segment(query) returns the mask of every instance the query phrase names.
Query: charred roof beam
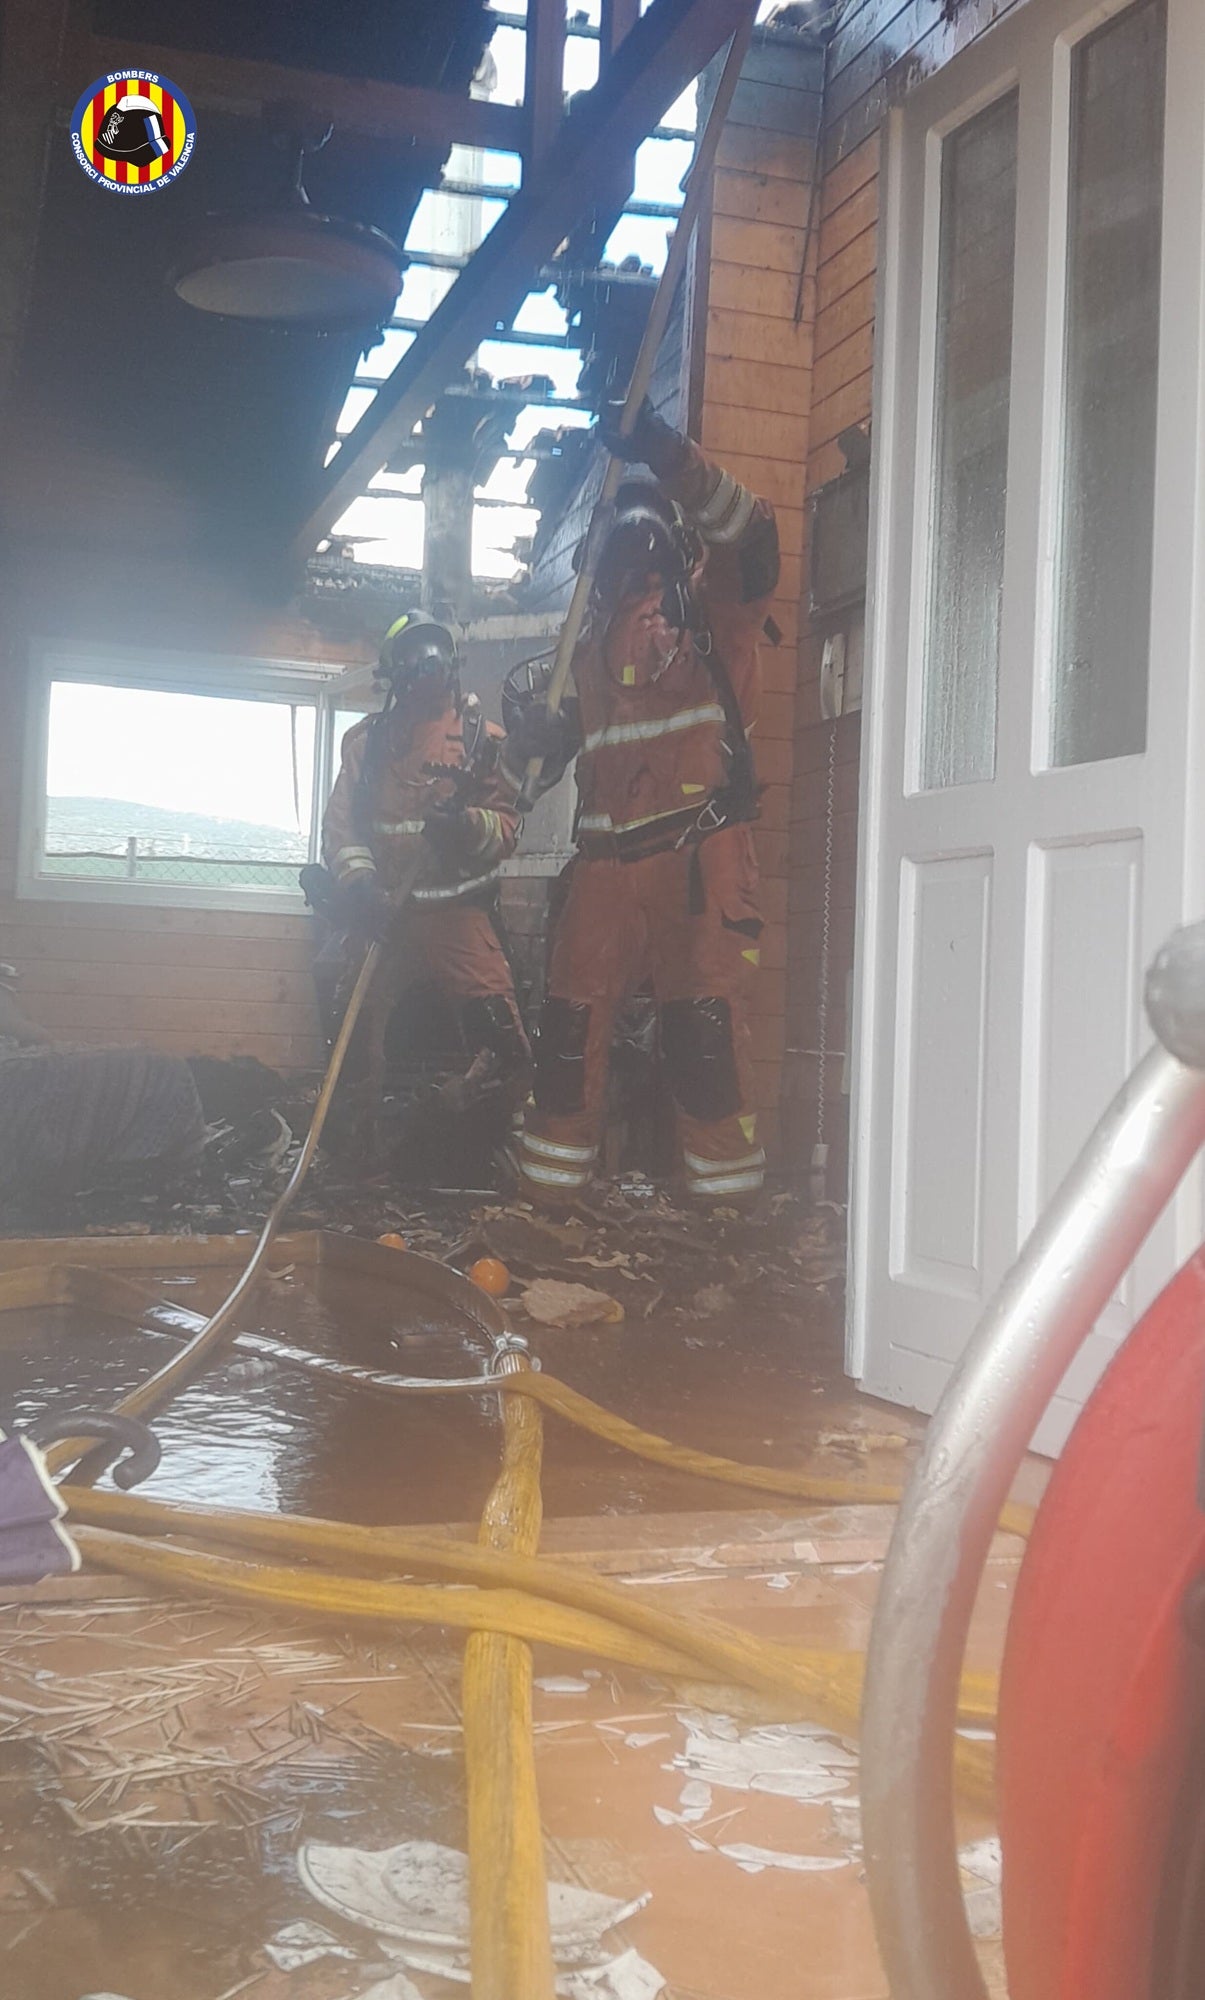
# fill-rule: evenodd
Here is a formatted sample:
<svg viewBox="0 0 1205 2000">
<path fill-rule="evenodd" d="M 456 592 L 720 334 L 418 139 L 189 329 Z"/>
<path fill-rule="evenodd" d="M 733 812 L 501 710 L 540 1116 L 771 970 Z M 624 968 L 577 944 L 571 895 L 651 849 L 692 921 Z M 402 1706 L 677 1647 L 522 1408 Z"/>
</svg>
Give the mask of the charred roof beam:
<svg viewBox="0 0 1205 2000">
<path fill-rule="evenodd" d="M 83 76 L 118 74 L 132 62 L 173 78 L 195 106 L 235 115 L 260 116 L 266 107 L 285 100 L 306 107 L 345 134 L 446 151 L 451 143 L 517 154 L 525 144 L 525 117 L 521 107 L 498 104 L 448 91 L 403 85 L 184 49 L 162 48 L 92 36 L 84 44 L 75 66 Z"/>
<path fill-rule="evenodd" d="M 527 131 L 524 165 L 525 184 L 547 153 L 561 125 L 565 107 L 564 72 L 566 29 L 566 0 L 529 0 L 526 24 L 526 57 L 524 103 Z"/>
<path fill-rule="evenodd" d="M 298 523 L 289 554 L 301 565 L 401 444 L 480 342 L 513 317 L 546 261 L 552 257 L 596 197 L 596 192 L 633 152 L 732 33 L 751 0 L 656 0 L 624 38 L 598 85 L 576 97 L 544 159 L 538 163 L 362 417 L 319 482 Z"/>
<path fill-rule="evenodd" d="M 598 31 L 602 46 L 601 57 L 604 71 L 624 39 L 639 19 L 639 0 L 601 0 L 601 23 Z"/>
</svg>

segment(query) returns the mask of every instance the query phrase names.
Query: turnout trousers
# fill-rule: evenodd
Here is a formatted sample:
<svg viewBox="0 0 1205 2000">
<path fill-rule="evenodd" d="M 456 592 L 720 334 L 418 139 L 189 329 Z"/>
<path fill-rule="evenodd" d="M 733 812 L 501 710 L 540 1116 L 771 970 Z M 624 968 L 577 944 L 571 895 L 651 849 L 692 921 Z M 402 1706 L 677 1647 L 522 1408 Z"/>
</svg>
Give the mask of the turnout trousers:
<svg viewBox="0 0 1205 2000">
<path fill-rule="evenodd" d="M 407 909 L 403 934 L 404 947 L 395 960 L 386 960 L 385 972 L 392 975 L 390 998 L 395 1001 L 418 982 L 430 982 L 458 1011 L 467 1046 L 492 1048 L 506 1071 L 525 1072 L 530 1054 L 516 998 L 511 967 L 488 909 L 479 903 L 454 902 Z M 334 934 L 319 954 L 314 970 L 327 1037 L 332 1040 L 359 969 L 362 949 Z"/>
<path fill-rule="evenodd" d="M 590 1181 L 600 1144 L 615 1012 L 622 1001 L 650 979 L 657 1002 L 661 1056 L 675 1104 L 687 1192 L 698 1201 L 719 1204 L 749 1202 L 763 1185 L 765 1158 L 757 1139 L 749 1048 L 749 1001 L 759 959 L 761 924 L 751 828 L 736 823 L 698 843 L 630 860 L 585 854 L 574 860 L 566 899 L 554 935 L 548 987 L 535 1054 L 534 1108 L 528 1111 L 519 1153 L 524 1193 L 545 1206 L 573 1202 Z"/>
</svg>

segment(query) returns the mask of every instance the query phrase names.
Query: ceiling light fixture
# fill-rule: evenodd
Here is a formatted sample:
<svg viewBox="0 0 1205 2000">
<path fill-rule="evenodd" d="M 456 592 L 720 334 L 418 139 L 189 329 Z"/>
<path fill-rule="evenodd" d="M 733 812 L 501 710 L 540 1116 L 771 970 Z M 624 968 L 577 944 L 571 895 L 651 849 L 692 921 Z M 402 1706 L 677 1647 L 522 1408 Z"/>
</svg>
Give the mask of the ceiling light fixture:
<svg viewBox="0 0 1205 2000">
<path fill-rule="evenodd" d="M 404 255 L 387 235 L 375 227 L 319 214 L 311 207 L 303 182 L 305 157 L 322 149 L 331 135 L 331 126 L 309 140 L 299 136 L 296 113 L 277 114 L 276 140 L 289 149 L 293 166 L 283 200 L 264 211 L 209 216 L 168 280 L 179 299 L 201 312 L 277 328 L 317 334 L 378 331 L 395 310 L 405 264 Z"/>
</svg>

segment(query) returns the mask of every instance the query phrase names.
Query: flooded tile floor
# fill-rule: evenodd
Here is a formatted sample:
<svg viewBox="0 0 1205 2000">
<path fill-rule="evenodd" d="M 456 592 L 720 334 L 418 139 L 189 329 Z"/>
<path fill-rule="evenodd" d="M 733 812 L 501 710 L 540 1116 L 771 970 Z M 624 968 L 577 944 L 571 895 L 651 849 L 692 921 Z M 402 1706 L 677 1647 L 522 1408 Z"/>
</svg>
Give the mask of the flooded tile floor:
<svg viewBox="0 0 1205 2000">
<path fill-rule="evenodd" d="M 395 1971 L 368 1933 L 333 1920 L 300 1886 L 295 1853 L 305 1839 L 379 1850 L 412 1839 L 464 1846 L 457 1642 L 437 1632 L 365 1636 L 243 1609 L 171 1601 L 89 1577 L 0 1604 L 0 1988 L 8 2000 L 77 2000 L 92 1992 L 160 2000 L 357 2000 Z M 856 1760 L 831 1736 L 768 1718 L 751 1697 L 736 1703 L 575 1656 L 537 1650 L 536 1742 L 550 1875 L 618 1895 L 651 1894 L 617 1937 L 659 1973 L 670 2000 L 885 2000 L 860 1863 Z M 711 1615 L 803 1647 L 863 1649 L 890 1523 L 888 1509 L 777 1507 L 643 1464 L 548 1420 L 545 1550 L 595 1567 L 677 1611 Z M 185 1395 L 160 1424 L 165 1462 L 146 1492 L 369 1522 L 472 1521 L 496 1469 L 497 1428 L 486 1398 L 388 1405 L 234 1360 Z M 674 1321 L 537 1336 L 546 1367 L 649 1428 L 735 1456 L 891 1481 L 904 1472 L 909 1419 L 853 1396 L 841 1378 L 833 1308 L 806 1300 L 795 1326 Z M 384 1367 L 458 1373 L 471 1356 L 446 1327 L 403 1324 L 387 1288 L 316 1269 L 275 1281 L 259 1313 L 264 1329 Z M 110 1399 L 162 1357 L 161 1344 L 63 1308 L 0 1316 L 0 1423 L 40 1407 L 52 1382 Z M 989 1825 L 969 1816 L 963 1829 L 968 1887 L 992 1991 L 1002 1993 Z M 984 1579 L 970 1664 L 997 1665 L 1020 1545 L 1001 1538 Z M 280 1971 L 262 1949 L 283 1925 L 325 1922 L 356 1955 Z M 226 1274 L 160 1273 L 161 1293 L 203 1311 L 222 1294 Z M 437 2000 L 466 1989 L 412 1968 L 409 1991 Z"/>
<path fill-rule="evenodd" d="M 477 1517 L 497 1468 L 495 1401 L 491 1395 L 383 1401 L 258 1360 L 233 1357 L 183 1394 L 157 1421 L 165 1459 L 144 1493 L 376 1523 Z M 820 1293 L 802 1294 L 798 1320 L 769 1325 L 730 1314 L 707 1320 L 666 1318 L 574 1330 L 526 1329 L 545 1369 L 645 1427 L 736 1458 L 795 1464 L 827 1424 L 818 1399 L 843 1383 L 832 1308 Z M 246 1327 L 365 1366 L 415 1375 L 454 1376 L 478 1372 L 483 1349 L 450 1308 L 416 1309 L 413 1293 L 382 1280 L 324 1266 L 290 1266 L 282 1246 L 278 1271 L 253 1300 Z M 67 1386 L 81 1398 L 109 1403 L 165 1360 L 171 1345 L 145 1332 L 66 1307 L 0 1313 L 0 1421 L 27 1419 Z M 714 1507 L 716 1486 L 667 1473 L 549 1419 L 543 1495 L 548 1515 Z M 203 1314 L 221 1302 L 250 1246 L 230 1239 L 232 1263 L 208 1269 L 121 1273 L 146 1293 Z"/>
</svg>

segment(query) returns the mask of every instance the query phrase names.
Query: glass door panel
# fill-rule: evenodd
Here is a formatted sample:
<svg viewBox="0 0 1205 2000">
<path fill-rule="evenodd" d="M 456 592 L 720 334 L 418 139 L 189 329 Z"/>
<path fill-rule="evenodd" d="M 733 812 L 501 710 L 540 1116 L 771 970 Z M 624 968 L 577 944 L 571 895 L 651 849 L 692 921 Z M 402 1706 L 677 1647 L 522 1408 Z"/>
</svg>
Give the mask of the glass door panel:
<svg viewBox="0 0 1205 2000">
<path fill-rule="evenodd" d="M 1018 99 L 1013 91 L 944 138 L 942 148 L 932 494 L 920 781 L 923 791 L 992 779 L 995 767 L 1000 610 L 1004 557 L 1016 216 Z"/>
<path fill-rule="evenodd" d="M 1049 733 L 1049 762 L 1062 767 L 1140 753 L 1146 746 L 1161 259 L 1166 25 L 1165 0 L 1142 0 L 1076 46 L 1072 57 L 1070 155 L 1062 454 L 1055 646 Z"/>
</svg>

